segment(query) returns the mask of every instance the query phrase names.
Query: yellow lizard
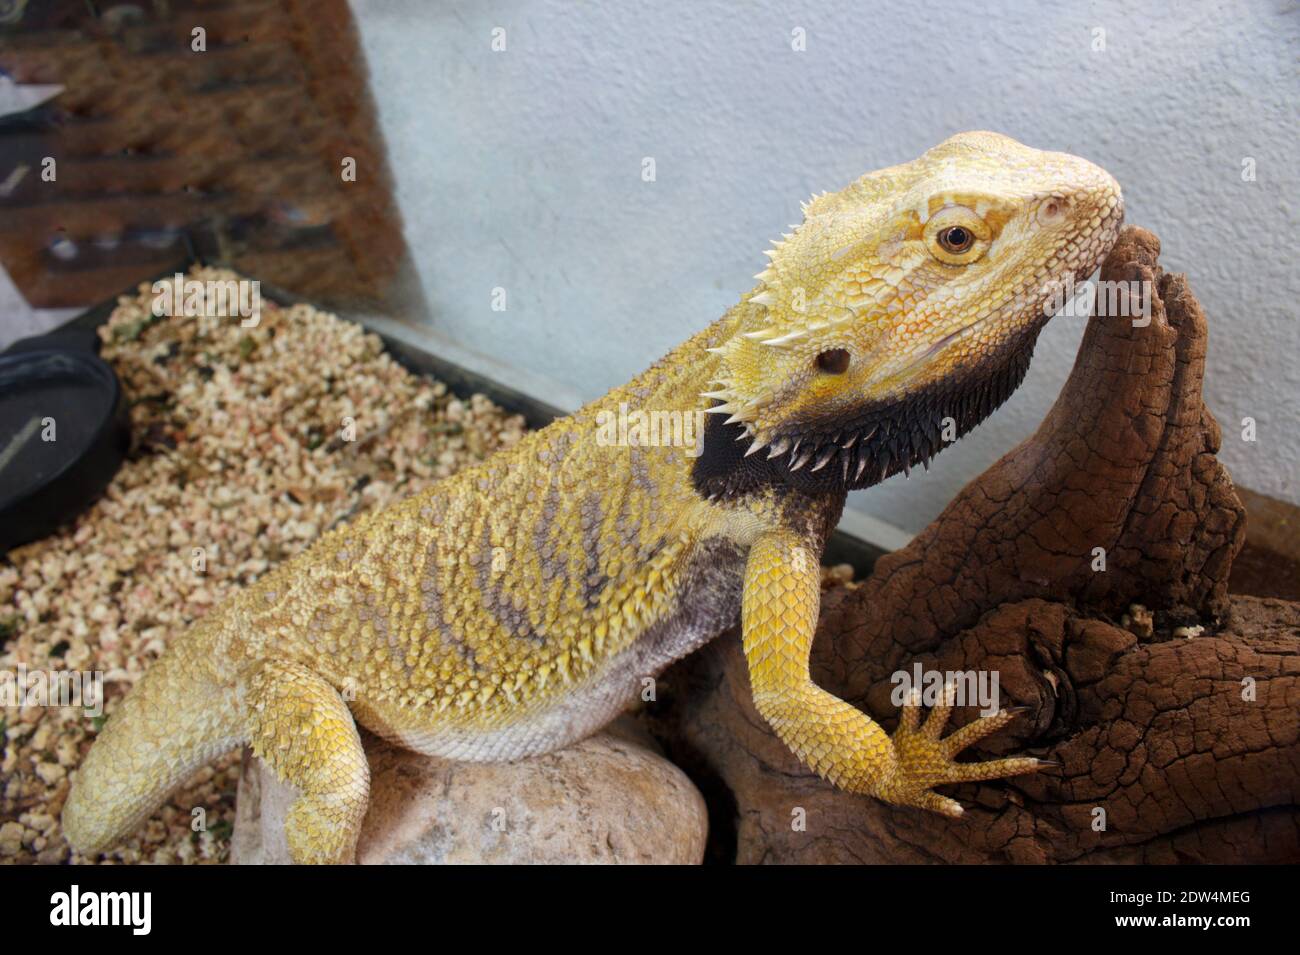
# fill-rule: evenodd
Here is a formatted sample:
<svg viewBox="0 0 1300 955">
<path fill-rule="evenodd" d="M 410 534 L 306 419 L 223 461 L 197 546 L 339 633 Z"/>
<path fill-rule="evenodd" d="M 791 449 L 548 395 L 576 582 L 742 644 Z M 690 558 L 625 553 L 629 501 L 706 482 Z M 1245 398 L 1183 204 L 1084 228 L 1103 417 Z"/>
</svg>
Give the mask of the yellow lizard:
<svg viewBox="0 0 1300 955">
<path fill-rule="evenodd" d="M 429 491 L 336 529 L 201 620 L 172 644 L 113 714 L 80 768 L 62 816 L 65 834 L 83 853 L 103 850 L 139 825 L 191 772 L 222 753 L 246 743 L 300 794 L 287 817 L 289 851 L 300 862 L 349 861 L 368 802 L 369 773 L 355 724 L 420 752 L 462 760 L 513 760 L 565 746 L 597 730 L 636 697 L 645 680 L 733 625 L 739 614 L 755 706 L 799 759 L 840 788 L 956 816 L 962 807 L 934 787 L 1030 772 L 1042 764 L 1031 757 L 958 764 L 954 755 L 1012 718 L 1002 711 L 942 738 L 949 700 L 921 726 L 917 705 L 907 705 L 892 737 L 863 713 L 812 683 L 807 662 L 819 611 L 819 555 L 850 491 L 921 463 L 980 422 L 1019 385 L 1058 284 L 1093 272 L 1113 243 L 1123 216 L 1120 189 L 1107 172 L 1075 156 L 1031 149 L 999 134 L 979 132 L 956 135 L 914 161 L 868 174 L 837 193 L 812 198 L 802 223 L 774 247 L 755 287 L 723 317 L 625 385 Z"/>
</svg>

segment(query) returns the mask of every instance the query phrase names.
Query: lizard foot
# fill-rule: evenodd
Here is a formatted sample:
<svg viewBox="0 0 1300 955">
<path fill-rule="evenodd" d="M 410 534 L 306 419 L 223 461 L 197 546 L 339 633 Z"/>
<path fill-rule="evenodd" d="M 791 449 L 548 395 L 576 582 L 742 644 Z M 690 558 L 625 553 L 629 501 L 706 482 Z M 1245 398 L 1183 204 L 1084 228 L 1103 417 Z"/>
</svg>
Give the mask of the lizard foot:
<svg viewBox="0 0 1300 955">
<path fill-rule="evenodd" d="M 901 710 L 900 723 L 892 738 L 896 759 L 895 770 L 880 786 L 879 796 L 891 803 L 925 808 L 955 818 L 963 816 L 964 808 L 957 801 L 933 792 L 933 787 L 947 784 L 995 779 L 1033 772 L 1055 764 L 1032 757 L 1007 758 L 978 763 L 956 763 L 953 758 L 974 743 L 1007 725 L 1020 710 L 1003 710 L 964 726 L 946 738 L 940 737 L 949 720 L 956 693 L 955 685 L 949 684 L 945 688 L 942 700 L 934 706 L 925 722 L 921 723 L 919 694 L 915 691 Z"/>
</svg>

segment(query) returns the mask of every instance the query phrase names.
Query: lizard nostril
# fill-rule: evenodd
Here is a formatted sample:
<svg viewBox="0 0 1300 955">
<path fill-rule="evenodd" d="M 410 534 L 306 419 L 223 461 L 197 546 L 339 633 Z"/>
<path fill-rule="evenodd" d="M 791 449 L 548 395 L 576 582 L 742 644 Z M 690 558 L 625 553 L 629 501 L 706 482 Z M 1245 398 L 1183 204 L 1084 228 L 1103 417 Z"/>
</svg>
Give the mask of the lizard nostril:
<svg viewBox="0 0 1300 955">
<path fill-rule="evenodd" d="M 1064 198 L 1053 197 L 1040 205 L 1037 212 L 1037 218 L 1040 224 L 1049 225 L 1059 221 L 1065 213 L 1068 203 Z"/>
<path fill-rule="evenodd" d="M 829 374 L 841 374 L 848 369 L 850 361 L 850 354 L 846 349 L 838 348 L 824 351 L 817 355 L 816 362 L 819 369 Z"/>
</svg>

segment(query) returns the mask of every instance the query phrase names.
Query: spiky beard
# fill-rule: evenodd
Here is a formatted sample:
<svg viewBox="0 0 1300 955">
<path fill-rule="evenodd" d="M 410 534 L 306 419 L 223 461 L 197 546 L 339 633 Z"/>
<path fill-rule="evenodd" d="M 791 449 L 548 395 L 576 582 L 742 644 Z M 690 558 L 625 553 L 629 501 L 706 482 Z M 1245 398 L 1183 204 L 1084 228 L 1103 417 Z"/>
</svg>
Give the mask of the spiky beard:
<svg viewBox="0 0 1300 955">
<path fill-rule="evenodd" d="M 1040 325 L 982 365 L 924 386 L 902 398 L 865 404 L 834 419 L 812 419 L 778 427 L 768 448 L 746 457 L 751 442 L 741 421 L 728 424 L 715 415 L 708 417 L 700 456 L 694 464 L 693 481 L 699 494 L 714 500 L 744 495 L 767 486 L 784 485 L 809 493 L 840 493 L 872 486 L 901 471 L 928 464 L 939 451 L 978 425 L 1014 392 L 1026 374 Z M 950 419 L 949 434 L 945 436 L 945 419 Z"/>
</svg>

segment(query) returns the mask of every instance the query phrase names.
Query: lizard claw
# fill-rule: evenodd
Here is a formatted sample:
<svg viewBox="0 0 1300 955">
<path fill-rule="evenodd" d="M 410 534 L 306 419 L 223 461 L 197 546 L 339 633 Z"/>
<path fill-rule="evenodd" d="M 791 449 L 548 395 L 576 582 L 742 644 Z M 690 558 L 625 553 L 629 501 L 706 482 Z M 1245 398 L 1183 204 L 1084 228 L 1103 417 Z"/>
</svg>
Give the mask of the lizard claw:
<svg viewBox="0 0 1300 955">
<path fill-rule="evenodd" d="M 949 721 L 956 694 L 955 687 L 949 683 L 925 722 L 921 723 L 919 694 L 915 690 L 901 711 L 899 725 L 892 738 L 896 758 L 895 771 L 881 783 L 879 796 L 892 803 L 920 807 L 955 818 L 962 816 L 965 810 L 957 801 L 933 792 L 934 786 L 996 779 L 1033 772 L 1054 764 L 1034 757 L 1015 757 L 976 763 L 956 763 L 953 758 L 975 742 L 1003 728 L 1024 709 L 1003 710 L 970 723 L 945 738 L 941 736 Z"/>
</svg>

